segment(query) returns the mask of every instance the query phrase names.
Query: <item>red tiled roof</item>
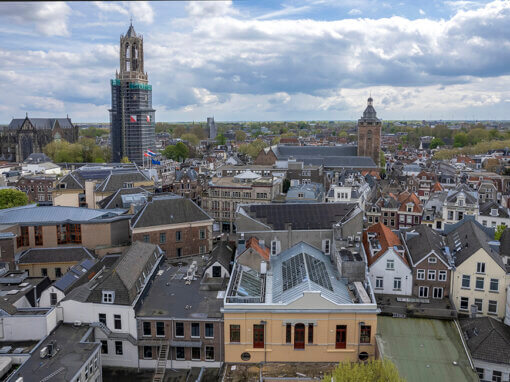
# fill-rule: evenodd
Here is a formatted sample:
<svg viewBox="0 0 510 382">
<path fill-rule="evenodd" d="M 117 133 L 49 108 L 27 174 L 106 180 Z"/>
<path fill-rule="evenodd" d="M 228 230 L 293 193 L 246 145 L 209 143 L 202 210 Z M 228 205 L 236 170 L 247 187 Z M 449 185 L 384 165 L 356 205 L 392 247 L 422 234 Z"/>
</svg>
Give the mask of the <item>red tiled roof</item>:
<svg viewBox="0 0 510 382">
<path fill-rule="evenodd" d="M 388 249 L 397 245 L 402 245 L 402 243 L 397 235 L 390 228 L 386 226 L 382 223 L 378 223 L 373 225 L 363 232 L 363 243 L 367 257 L 367 260 L 369 267 L 384 254 Z M 370 255 L 370 252 L 368 240 L 368 232 L 375 233 L 381 247 L 381 250 L 379 251 L 373 256 Z M 403 261 L 408 265 L 409 265 L 407 260 L 405 254 L 402 257 Z"/>
<path fill-rule="evenodd" d="M 266 247 L 262 248 L 259 244 L 259 240 L 255 237 L 250 237 L 247 242 L 246 244 L 246 248 L 251 248 L 253 249 L 261 255 L 264 259 L 269 260 L 269 248 Z"/>
</svg>

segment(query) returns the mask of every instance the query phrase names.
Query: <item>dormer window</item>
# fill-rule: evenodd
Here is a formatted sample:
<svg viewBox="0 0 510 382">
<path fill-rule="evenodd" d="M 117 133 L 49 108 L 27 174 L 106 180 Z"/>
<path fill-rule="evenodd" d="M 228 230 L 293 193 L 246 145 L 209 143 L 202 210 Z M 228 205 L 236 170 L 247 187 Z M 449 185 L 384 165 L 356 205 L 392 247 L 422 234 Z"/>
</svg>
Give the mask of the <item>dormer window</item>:
<svg viewBox="0 0 510 382">
<path fill-rule="evenodd" d="M 491 208 L 491 210 L 490 215 L 493 216 L 498 216 L 498 209 L 496 208 Z"/>
<path fill-rule="evenodd" d="M 123 184 L 123 188 L 133 188 L 134 186 L 135 185 L 131 182 L 124 182 Z"/>
<path fill-rule="evenodd" d="M 437 263 L 437 258 L 435 257 L 429 257 L 428 259 L 428 263 L 433 264 Z"/>
<path fill-rule="evenodd" d="M 463 198 L 459 198 L 458 201 L 458 205 L 460 206 L 464 206 L 464 200 Z"/>
<path fill-rule="evenodd" d="M 113 304 L 114 302 L 115 296 L 115 292 L 113 291 L 102 291 L 102 303 Z"/>
</svg>

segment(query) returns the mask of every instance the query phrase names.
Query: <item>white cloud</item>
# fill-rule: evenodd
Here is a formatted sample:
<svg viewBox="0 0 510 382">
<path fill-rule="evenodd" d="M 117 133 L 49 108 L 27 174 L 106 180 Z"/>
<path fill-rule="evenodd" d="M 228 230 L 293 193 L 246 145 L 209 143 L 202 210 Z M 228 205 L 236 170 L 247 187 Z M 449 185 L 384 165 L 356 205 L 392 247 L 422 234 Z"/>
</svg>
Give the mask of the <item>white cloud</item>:
<svg viewBox="0 0 510 382">
<path fill-rule="evenodd" d="M 362 11 L 358 9 L 354 8 L 352 9 L 347 13 L 350 15 L 354 16 L 361 15 L 362 13 Z"/>
<path fill-rule="evenodd" d="M 25 3 L 17 2 L 15 3 L 0 3 L 0 18 L 5 18 L 13 21 L 17 24 L 29 26 L 35 26 L 36 31 L 41 33 L 46 36 L 65 36 L 69 35 L 67 22 L 71 12 L 71 8 L 64 2 L 29 2 Z"/>
<path fill-rule="evenodd" d="M 310 8 L 310 6 L 303 6 L 299 7 L 289 6 L 284 6 L 282 9 L 264 14 L 264 15 L 257 17 L 257 19 L 262 20 L 278 18 L 282 18 L 302 13 L 308 11 Z"/>
<path fill-rule="evenodd" d="M 154 20 L 154 12 L 151 5 L 146 1 L 135 1 L 131 2 L 129 1 L 121 2 L 99 1 L 95 1 L 94 4 L 101 11 L 106 13 L 110 12 L 132 17 L 136 21 L 148 24 L 152 24 Z"/>
<path fill-rule="evenodd" d="M 419 14 L 423 16 L 424 14 L 425 16 L 426 12 L 424 10 L 420 9 L 419 10 Z"/>
<path fill-rule="evenodd" d="M 238 14 L 239 12 L 232 7 L 232 0 L 226 1 L 218 0 L 220 1 L 193 1 L 189 2 L 186 8 L 189 15 L 195 18 L 207 18 L 225 16 Z"/>
</svg>

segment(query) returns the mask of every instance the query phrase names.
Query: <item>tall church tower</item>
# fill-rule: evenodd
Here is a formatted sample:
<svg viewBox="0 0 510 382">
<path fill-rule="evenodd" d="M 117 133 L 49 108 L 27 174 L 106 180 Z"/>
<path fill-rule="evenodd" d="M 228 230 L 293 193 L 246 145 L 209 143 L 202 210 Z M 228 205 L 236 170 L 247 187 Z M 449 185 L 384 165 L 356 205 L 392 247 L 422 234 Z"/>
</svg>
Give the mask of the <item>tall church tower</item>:
<svg viewBox="0 0 510 382">
<path fill-rule="evenodd" d="M 358 150 L 357 152 L 358 156 L 362 156 L 371 157 L 374 161 L 376 165 L 379 165 L 379 159 L 381 147 L 381 128 L 382 124 L 380 119 L 377 118 L 375 110 L 373 106 L 373 100 L 370 96 L 368 99 L 367 106 L 363 113 L 363 115 L 358 121 Z"/>
<path fill-rule="evenodd" d="M 137 35 L 132 24 L 131 24 L 126 34 L 120 36 L 120 72 L 116 73 L 115 79 L 111 80 L 112 104 L 110 111 L 111 128 L 112 162 L 119 162 L 123 157 L 127 157 L 132 162 L 142 165 L 145 151 L 155 149 L 155 111 L 152 107 L 152 86 L 148 84 L 148 75 L 144 71 L 143 39 L 142 35 Z"/>
</svg>

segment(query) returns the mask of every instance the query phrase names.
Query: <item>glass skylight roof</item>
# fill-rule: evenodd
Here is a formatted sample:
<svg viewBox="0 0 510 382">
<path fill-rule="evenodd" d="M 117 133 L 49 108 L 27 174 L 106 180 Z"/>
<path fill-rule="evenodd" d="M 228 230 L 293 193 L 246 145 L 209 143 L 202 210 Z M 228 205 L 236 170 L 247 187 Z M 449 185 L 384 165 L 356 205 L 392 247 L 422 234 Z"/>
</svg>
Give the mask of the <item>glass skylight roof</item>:
<svg viewBox="0 0 510 382">
<path fill-rule="evenodd" d="M 309 255 L 305 253 L 306 265 L 308 270 L 309 276 L 311 281 L 331 291 L 334 291 L 324 262 Z"/>
<path fill-rule="evenodd" d="M 283 291 L 285 291 L 298 285 L 307 279 L 307 275 L 303 258 L 303 254 L 300 253 L 295 256 L 287 260 L 282 262 L 282 269 Z"/>
</svg>

